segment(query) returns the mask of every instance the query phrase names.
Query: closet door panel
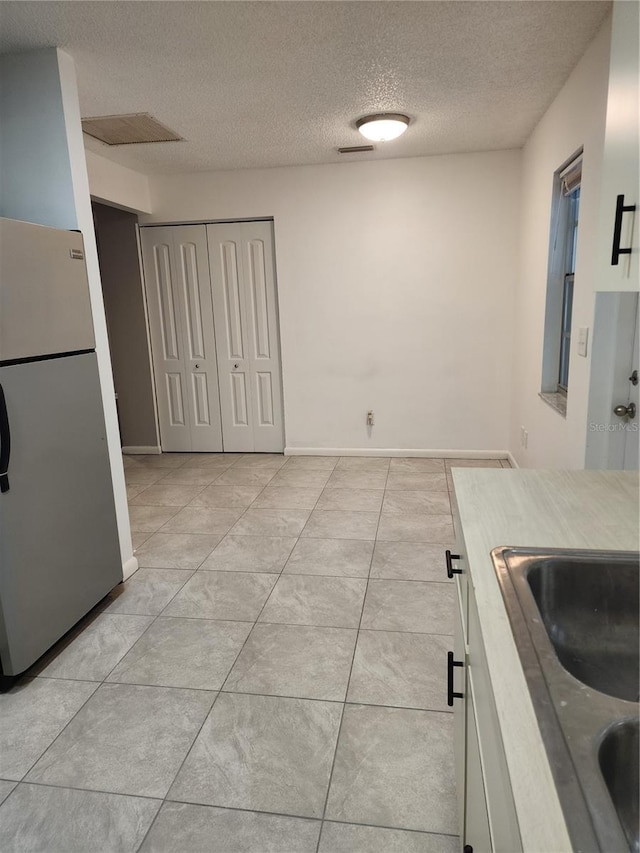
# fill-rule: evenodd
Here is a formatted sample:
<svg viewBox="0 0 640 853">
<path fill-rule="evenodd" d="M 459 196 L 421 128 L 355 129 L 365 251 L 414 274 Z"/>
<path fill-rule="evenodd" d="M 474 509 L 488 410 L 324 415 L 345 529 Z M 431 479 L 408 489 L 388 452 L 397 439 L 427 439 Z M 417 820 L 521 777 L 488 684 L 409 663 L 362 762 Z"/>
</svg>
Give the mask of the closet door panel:
<svg viewBox="0 0 640 853">
<path fill-rule="evenodd" d="M 282 452 L 284 448 L 279 331 L 273 243 L 273 227 L 271 222 L 259 221 L 239 223 L 245 289 L 248 306 L 250 334 L 249 346 L 251 386 L 255 412 L 253 423 L 254 449 L 258 452 Z"/>
<path fill-rule="evenodd" d="M 198 452 L 222 452 L 222 431 L 218 387 L 217 363 L 209 265 L 205 225 L 173 227 L 174 245 L 182 302 L 185 371 L 188 381 L 187 399 L 191 437 L 191 450 Z"/>
<path fill-rule="evenodd" d="M 240 241 L 240 226 L 236 223 L 206 225 L 213 297 L 223 438 L 224 451 L 251 453 L 254 449 L 253 420 L 254 420 L 249 351 L 250 330 L 247 321 L 247 310 Z"/>
<path fill-rule="evenodd" d="M 172 228 L 144 228 L 140 231 L 149 315 L 151 342 L 162 447 L 165 451 L 191 451 L 191 435 L 186 394 L 184 347 L 182 328 L 181 302 L 176 275 Z"/>
</svg>

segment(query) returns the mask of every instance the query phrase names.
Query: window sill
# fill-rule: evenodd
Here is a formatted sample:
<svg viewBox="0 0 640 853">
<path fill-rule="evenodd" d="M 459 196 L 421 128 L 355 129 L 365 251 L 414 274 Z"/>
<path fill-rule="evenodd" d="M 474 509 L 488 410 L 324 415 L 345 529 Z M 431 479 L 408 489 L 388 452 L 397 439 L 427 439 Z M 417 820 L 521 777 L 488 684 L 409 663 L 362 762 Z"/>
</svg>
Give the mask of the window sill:
<svg viewBox="0 0 640 853">
<path fill-rule="evenodd" d="M 564 418 L 566 418 L 567 406 L 567 395 L 556 392 L 540 392 L 539 397 L 548 405 L 560 414 Z"/>
</svg>

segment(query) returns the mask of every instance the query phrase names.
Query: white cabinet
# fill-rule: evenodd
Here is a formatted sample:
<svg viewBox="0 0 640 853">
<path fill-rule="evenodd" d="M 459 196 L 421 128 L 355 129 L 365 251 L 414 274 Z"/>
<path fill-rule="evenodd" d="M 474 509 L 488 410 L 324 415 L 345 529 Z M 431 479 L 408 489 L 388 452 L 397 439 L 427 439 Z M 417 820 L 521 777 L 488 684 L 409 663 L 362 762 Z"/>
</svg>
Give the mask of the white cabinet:
<svg viewBox="0 0 640 853">
<path fill-rule="evenodd" d="M 456 531 L 456 559 L 453 565 L 460 573 L 455 574 L 456 603 L 453 659 L 449 661 L 453 668 L 449 677 L 453 679 L 454 741 L 460 833 L 466 853 L 520 853 L 522 848 L 508 770 L 486 660 L 476 602 L 466 557 L 464 537 L 456 507 L 454 505 L 454 524 Z"/>
<path fill-rule="evenodd" d="M 640 183 L 638 150 L 639 142 L 639 7 L 638 2 L 614 2 L 612 25 L 610 68 L 600 204 L 598 290 L 615 291 L 637 290 L 640 273 Z M 615 264 L 612 256 L 615 245 L 633 251 L 620 254 Z M 636 211 L 617 209 L 636 205 Z M 618 217 L 619 229 L 615 229 Z"/>
<path fill-rule="evenodd" d="M 465 751 L 466 755 L 464 804 L 464 840 L 465 848 L 470 847 L 474 853 L 489 853 L 493 850 L 486 797 L 479 737 L 474 702 L 471 698 L 466 703 Z M 467 697 L 474 697 L 472 672 L 467 672 Z"/>
</svg>

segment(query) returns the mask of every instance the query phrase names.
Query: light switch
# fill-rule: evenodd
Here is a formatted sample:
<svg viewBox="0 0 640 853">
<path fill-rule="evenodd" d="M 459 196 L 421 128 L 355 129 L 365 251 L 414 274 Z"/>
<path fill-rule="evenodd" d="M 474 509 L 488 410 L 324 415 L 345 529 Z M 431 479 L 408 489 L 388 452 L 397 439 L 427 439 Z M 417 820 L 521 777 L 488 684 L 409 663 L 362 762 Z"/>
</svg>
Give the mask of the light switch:
<svg viewBox="0 0 640 853">
<path fill-rule="evenodd" d="M 585 357 L 587 356 L 588 343 L 589 327 L 580 327 L 578 330 L 578 338 L 577 349 L 578 355 Z"/>
</svg>

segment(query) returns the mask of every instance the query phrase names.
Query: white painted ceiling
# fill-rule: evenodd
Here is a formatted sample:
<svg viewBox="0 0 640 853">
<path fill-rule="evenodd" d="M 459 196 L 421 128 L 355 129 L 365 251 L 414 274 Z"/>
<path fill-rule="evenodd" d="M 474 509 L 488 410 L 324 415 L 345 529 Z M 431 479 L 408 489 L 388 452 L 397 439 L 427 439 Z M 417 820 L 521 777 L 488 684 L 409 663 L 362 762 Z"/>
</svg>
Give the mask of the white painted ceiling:
<svg viewBox="0 0 640 853">
<path fill-rule="evenodd" d="M 596 33 L 610 7 L 609 2 L 550 0 L 379 2 L 315 2 L 190 2 L 145 2 L 110 0 L 99 2 L 10 2 L 0 2 L 0 52 L 57 45 L 74 56 L 83 117 L 147 111 L 185 138 L 182 142 L 110 147 L 85 136 L 86 146 L 117 162 L 151 173 L 325 163 L 521 147 Z M 338 155 L 336 147 L 363 144 L 353 122 L 363 114 L 382 111 L 406 112 L 413 120 L 404 137 L 363 155 Z"/>
</svg>

